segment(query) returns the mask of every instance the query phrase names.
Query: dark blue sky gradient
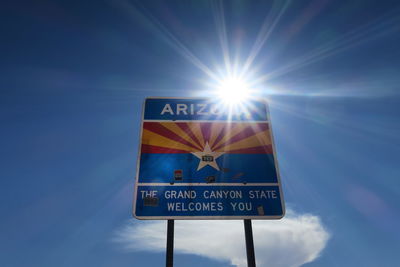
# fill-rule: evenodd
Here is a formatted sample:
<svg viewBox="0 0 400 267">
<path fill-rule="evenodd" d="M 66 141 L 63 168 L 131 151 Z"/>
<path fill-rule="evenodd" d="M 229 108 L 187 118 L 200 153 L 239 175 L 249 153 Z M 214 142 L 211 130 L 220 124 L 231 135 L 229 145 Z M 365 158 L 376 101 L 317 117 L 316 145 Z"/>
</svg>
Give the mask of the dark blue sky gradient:
<svg viewBox="0 0 400 267">
<path fill-rule="evenodd" d="M 208 96 L 210 89 L 204 84 L 212 80 L 190 60 L 186 48 L 211 70 L 225 67 L 211 2 L 203 1 L 120 1 L 6 1 L 0 9 L 0 119 L 1 123 L 0 154 L 1 169 L 0 186 L 0 266 L 163 266 L 164 253 L 124 252 L 119 245 L 111 241 L 116 230 L 132 218 L 131 213 L 141 111 L 144 98 L 150 96 Z M 333 237 L 319 259 L 303 266 L 311 267 L 318 266 L 398 266 L 400 243 L 400 191 L 399 172 L 400 134 L 400 5 L 398 1 L 227 1 L 223 3 L 230 54 L 243 64 L 252 50 L 262 24 L 268 16 L 275 18 L 284 5 L 288 6 L 255 58 L 251 69 L 253 78 L 269 75 L 259 86 L 260 94 L 271 99 L 271 115 L 286 204 L 296 212 L 317 214 Z M 227 263 L 189 255 L 177 255 L 176 266 L 231 266 Z"/>
</svg>

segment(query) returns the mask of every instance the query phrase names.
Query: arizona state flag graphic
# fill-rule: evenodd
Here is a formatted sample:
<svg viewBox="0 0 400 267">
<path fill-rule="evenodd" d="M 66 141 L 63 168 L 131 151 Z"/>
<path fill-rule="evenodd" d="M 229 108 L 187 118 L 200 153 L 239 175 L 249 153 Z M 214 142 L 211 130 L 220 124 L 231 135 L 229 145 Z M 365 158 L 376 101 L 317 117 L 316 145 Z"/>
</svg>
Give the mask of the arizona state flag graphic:
<svg viewBox="0 0 400 267">
<path fill-rule="evenodd" d="M 252 101 L 238 108 L 228 108 L 213 100 L 197 98 L 148 98 L 145 103 L 143 116 L 137 174 L 135 187 L 134 216 L 140 219 L 238 219 L 242 218 L 277 219 L 283 216 L 284 208 L 278 172 L 274 156 L 274 148 L 266 103 L 262 101 Z"/>
<path fill-rule="evenodd" d="M 220 122 L 143 122 L 143 128 L 141 154 L 141 166 L 139 174 L 139 182 L 181 182 L 185 183 L 218 182 L 224 183 L 229 182 L 243 183 L 258 182 L 273 182 L 277 181 L 268 122 L 253 123 L 239 122 L 224 123 Z M 182 179 L 175 181 L 173 173 L 177 170 L 182 170 Z M 215 178 L 210 182 L 210 176 Z"/>
</svg>

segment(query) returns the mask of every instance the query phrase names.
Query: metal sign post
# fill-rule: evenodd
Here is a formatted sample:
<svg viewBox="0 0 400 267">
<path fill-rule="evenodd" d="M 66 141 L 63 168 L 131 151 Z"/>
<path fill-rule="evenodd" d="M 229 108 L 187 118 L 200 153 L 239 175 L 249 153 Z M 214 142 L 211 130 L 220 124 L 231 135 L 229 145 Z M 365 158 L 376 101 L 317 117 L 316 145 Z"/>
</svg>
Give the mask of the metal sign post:
<svg viewBox="0 0 400 267">
<path fill-rule="evenodd" d="M 174 220 L 168 220 L 167 223 L 167 235 L 166 254 L 166 267 L 173 267 L 173 259 L 174 241 Z"/>
<path fill-rule="evenodd" d="M 255 255 L 254 246 L 253 236 L 252 229 L 252 224 L 250 219 L 245 219 L 244 222 L 245 235 L 246 249 L 247 259 L 248 267 L 256 267 Z"/>
<path fill-rule="evenodd" d="M 249 263 L 255 263 L 250 219 L 279 219 L 284 216 L 285 210 L 267 102 L 261 99 L 252 99 L 241 105 L 234 107 L 225 107 L 215 99 L 199 98 L 147 98 L 145 101 L 141 128 L 139 154 L 133 208 L 133 215 L 139 219 L 157 219 L 168 220 L 167 266 L 172 266 L 173 258 L 173 219 L 245 219 L 246 240 Z"/>
</svg>

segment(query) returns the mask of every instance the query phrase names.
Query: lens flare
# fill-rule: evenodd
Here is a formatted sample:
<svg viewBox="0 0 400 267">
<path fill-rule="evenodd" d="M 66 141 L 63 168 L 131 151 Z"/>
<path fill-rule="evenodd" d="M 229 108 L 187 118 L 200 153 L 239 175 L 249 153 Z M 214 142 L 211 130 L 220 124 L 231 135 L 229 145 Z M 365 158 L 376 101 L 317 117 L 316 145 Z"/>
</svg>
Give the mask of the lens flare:
<svg viewBox="0 0 400 267">
<path fill-rule="evenodd" d="M 246 82 L 246 81 L 237 77 L 228 77 L 220 82 L 219 86 L 217 88 L 217 95 L 224 103 L 232 105 L 234 104 L 238 104 L 244 101 L 250 97 L 250 92 L 249 87 Z"/>
</svg>

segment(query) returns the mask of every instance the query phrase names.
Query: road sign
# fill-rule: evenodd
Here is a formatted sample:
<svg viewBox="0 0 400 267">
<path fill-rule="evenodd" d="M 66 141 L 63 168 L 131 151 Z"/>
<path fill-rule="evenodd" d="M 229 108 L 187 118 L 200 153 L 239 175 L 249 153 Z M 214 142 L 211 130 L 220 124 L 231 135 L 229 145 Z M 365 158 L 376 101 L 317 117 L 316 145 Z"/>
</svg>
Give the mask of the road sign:
<svg viewBox="0 0 400 267">
<path fill-rule="evenodd" d="M 144 105 L 133 209 L 134 216 L 139 219 L 278 219 L 283 217 L 285 210 L 269 117 L 267 103 L 262 100 L 251 100 L 242 105 L 227 107 L 213 99 L 197 98 L 147 98 Z"/>
</svg>

